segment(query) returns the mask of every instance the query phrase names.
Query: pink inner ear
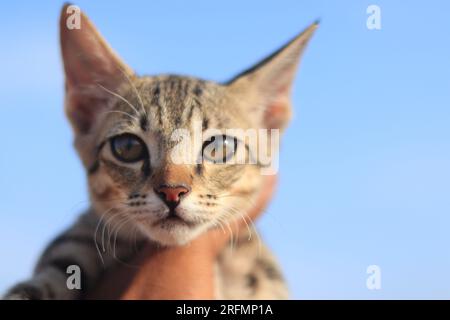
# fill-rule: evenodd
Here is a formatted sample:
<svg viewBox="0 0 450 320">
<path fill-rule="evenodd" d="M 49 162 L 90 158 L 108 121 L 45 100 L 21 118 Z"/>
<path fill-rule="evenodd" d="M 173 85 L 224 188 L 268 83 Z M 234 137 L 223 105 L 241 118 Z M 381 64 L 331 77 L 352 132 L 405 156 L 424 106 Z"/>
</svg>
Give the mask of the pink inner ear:
<svg viewBox="0 0 450 320">
<path fill-rule="evenodd" d="M 271 104 L 266 110 L 264 117 L 264 122 L 267 128 L 272 129 L 280 129 L 284 126 L 289 114 L 289 105 L 286 101 L 280 100 Z"/>
<path fill-rule="evenodd" d="M 269 129 L 281 129 L 285 124 L 288 119 L 289 115 L 289 110 L 290 106 L 289 101 L 289 85 L 286 84 L 275 90 L 277 91 L 272 94 L 277 98 L 270 102 L 265 111 L 264 118 L 264 122 Z"/>
<path fill-rule="evenodd" d="M 75 125 L 76 129 L 79 133 L 87 133 L 89 130 L 93 121 L 93 114 L 92 110 L 88 106 L 90 105 L 84 101 L 80 101 L 80 99 L 72 98 L 69 102 L 68 111 L 68 115 L 73 125 Z"/>
<path fill-rule="evenodd" d="M 68 105 L 67 113 L 71 121 L 78 133 L 87 133 L 91 128 L 95 120 L 95 119 L 102 110 L 104 105 L 106 105 L 106 100 L 100 98 L 85 96 L 84 97 L 80 96 L 74 95 L 69 98 Z"/>
</svg>

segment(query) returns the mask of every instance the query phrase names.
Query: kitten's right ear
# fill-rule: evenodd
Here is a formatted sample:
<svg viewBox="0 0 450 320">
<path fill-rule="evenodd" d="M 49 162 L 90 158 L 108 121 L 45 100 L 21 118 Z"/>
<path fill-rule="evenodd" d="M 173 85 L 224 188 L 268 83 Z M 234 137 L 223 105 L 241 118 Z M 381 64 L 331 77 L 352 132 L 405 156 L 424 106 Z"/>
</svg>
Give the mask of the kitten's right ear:
<svg viewBox="0 0 450 320">
<path fill-rule="evenodd" d="M 228 86 L 241 101 L 247 101 L 246 108 L 241 111 L 247 113 L 263 128 L 278 129 L 284 129 L 290 117 L 291 111 L 290 93 L 295 74 L 301 57 L 310 39 L 319 25 L 317 21 L 311 25 L 285 45 L 257 64 L 243 72 L 227 83 Z"/>
<path fill-rule="evenodd" d="M 60 18 L 60 40 L 65 73 L 66 112 L 76 133 L 88 133 L 99 113 L 105 110 L 108 100 L 111 96 L 106 92 L 105 88 L 111 91 L 116 91 L 128 76 L 132 76 L 133 72 L 112 50 L 93 25 L 77 6 L 66 4 L 62 10 Z"/>
</svg>

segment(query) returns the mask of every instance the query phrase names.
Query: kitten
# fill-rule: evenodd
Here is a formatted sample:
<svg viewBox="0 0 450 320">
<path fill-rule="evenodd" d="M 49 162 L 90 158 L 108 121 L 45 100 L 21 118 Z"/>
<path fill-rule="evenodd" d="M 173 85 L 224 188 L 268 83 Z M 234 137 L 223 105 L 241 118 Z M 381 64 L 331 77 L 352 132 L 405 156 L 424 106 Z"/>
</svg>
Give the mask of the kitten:
<svg viewBox="0 0 450 320">
<path fill-rule="evenodd" d="M 63 9 L 60 22 L 60 37 L 66 80 L 65 109 L 75 134 L 75 146 L 87 173 L 91 204 L 91 208 L 79 218 L 77 222 L 53 241 L 41 256 L 32 279 L 14 286 L 5 297 L 11 299 L 81 299 L 93 290 L 104 271 L 120 261 L 128 261 L 142 243 L 150 241 L 156 245 L 176 245 L 188 242 L 209 228 L 222 226 L 243 214 L 250 208 L 261 186 L 262 179 L 260 163 L 247 164 L 215 163 L 223 157 L 234 157 L 238 148 L 250 152 L 245 142 L 220 133 L 201 142 L 196 151 L 203 156 L 209 146 L 215 148 L 199 162 L 176 164 L 170 156 L 176 146 L 172 138 L 176 129 L 183 128 L 190 133 L 197 123 L 203 133 L 212 128 L 223 130 L 230 128 L 253 129 L 284 129 L 290 117 L 290 88 L 300 56 L 317 26 L 313 24 L 283 47 L 258 64 L 224 84 L 176 75 L 137 76 L 111 49 L 85 15 L 81 12 L 81 28 L 69 30 L 66 26 L 67 4 Z M 230 299 L 286 299 L 288 295 L 287 287 L 277 264 L 269 251 L 255 237 L 248 239 L 250 230 L 240 234 L 234 244 L 224 249 L 216 264 L 217 298 Z M 66 271 L 69 264 L 81 267 L 82 290 L 68 290 L 66 283 L 68 275 Z"/>
</svg>

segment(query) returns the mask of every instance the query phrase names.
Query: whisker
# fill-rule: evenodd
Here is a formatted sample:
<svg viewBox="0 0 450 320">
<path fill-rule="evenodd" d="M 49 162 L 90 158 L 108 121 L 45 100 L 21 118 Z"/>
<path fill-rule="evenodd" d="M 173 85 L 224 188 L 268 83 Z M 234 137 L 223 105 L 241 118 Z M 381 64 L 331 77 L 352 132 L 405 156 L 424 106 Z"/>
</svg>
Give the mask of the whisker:
<svg viewBox="0 0 450 320">
<path fill-rule="evenodd" d="M 129 218 L 125 215 L 123 221 L 116 229 L 114 237 L 113 246 L 113 257 L 117 259 L 116 254 L 117 237 L 120 230 L 123 226 L 130 222 Z"/>
<path fill-rule="evenodd" d="M 123 69 L 119 67 L 120 70 L 127 80 L 134 91 L 139 101 L 141 107 L 146 117 L 148 118 L 148 114 L 146 109 L 145 108 L 142 98 L 133 82 L 132 82 L 130 77 Z"/>
<path fill-rule="evenodd" d="M 100 84 L 98 84 L 102 89 L 116 97 L 120 99 L 129 105 L 136 113 L 138 115 L 140 114 L 138 110 L 126 99 L 122 96 L 106 88 Z"/>
<path fill-rule="evenodd" d="M 224 222 L 225 226 L 228 230 L 230 234 L 230 239 L 231 245 L 230 250 L 231 248 L 231 252 L 232 254 L 234 250 L 233 246 L 234 248 L 234 237 L 232 229 L 228 221 L 220 219 L 221 222 Z"/>
<path fill-rule="evenodd" d="M 103 245 L 103 251 L 101 252 L 97 241 L 97 235 L 99 228 L 100 224 L 102 223 L 103 219 L 107 213 L 116 208 L 113 207 L 109 209 L 102 213 L 100 218 L 95 229 L 94 236 L 94 240 L 96 248 L 103 265 L 104 265 L 104 261 L 103 259 L 102 252 L 103 252 L 104 254 L 105 250 Z"/>
<path fill-rule="evenodd" d="M 121 212 L 116 213 L 113 217 L 107 221 L 108 228 L 107 237 L 108 237 L 107 242 L 110 254 L 111 253 L 112 258 L 121 264 L 133 268 L 137 268 L 137 265 L 132 265 L 120 259 L 117 255 L 117 237 L 120 230 L 124 225 L 129 222 L 133 222 L 133 220 L 129 217 L 127 213 Z M 132 224 L 133 228 L 136 225 Z"/>
<path fill-rule="evenodd" d="M 106 252 L 105 245 L 105 231 L 107 231 L 109 235 L 110 231 L 109 224 L 115 217 L 115 215 L 112 215 L 106 219 L 106 221 L 103 226 L 102 231 L 102 246 L 103 252 Z"/>
<path fill-rule="evenodd" d="M 242 212 L 242 210 L 233 206 L 228 206 L 224 209 L 231 211 L 240 215 L 245 221 L 245 216 L 249 220 L 252 227 L 252 228 L 246 223 L 248 227 L 249 227 L 250 235 L 252 234 L 251 230 L 255 231 L 256 238 L 258 245 L 258 256 L 260 256 L 262 251 L 262 242 L 261 237 L 256 226 L 253 221 L 248 215 L 248 214 Z M 236 196 L 238 198 L 243 201 L 245 201 L 250 204 L 250 208 L 254 205 L 254 201 L 250 201 L 250 200 L 245 198 Z M 230 215 L 229 211 L 228 213 L 228 217 Z M 249 241 L 251 238 L 249 235 Z"/>
<path fill-rule="evenodd" d="M 139 122 L 139 119 L 136 117 L 126 112 L 118 110 L 109 110 L 104 112 L 105 114 L 114 113 L 124 114 L 124 115 L 128 116 L 134 120 L 134 121 Z"/>
</svg>

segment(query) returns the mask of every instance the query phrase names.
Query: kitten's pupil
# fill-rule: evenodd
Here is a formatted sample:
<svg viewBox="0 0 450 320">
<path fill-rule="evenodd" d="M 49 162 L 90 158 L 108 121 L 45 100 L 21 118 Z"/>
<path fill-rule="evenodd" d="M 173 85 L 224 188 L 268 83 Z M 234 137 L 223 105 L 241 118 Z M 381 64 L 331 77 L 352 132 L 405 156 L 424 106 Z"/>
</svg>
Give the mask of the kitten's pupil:
<svg viewBox="0 0 450 320">
<path fill-rule="evenodd" d="M 139 138 L 131 134 L 122 134 L 111 139 L 111 149 L 114 156 L 119 160 L 125 162 L 134 162 L 142 160 L 144 158 L 146 151 L 144 144 Z"/>
<path fill-rule="evenodd" d="M 203 149 L 203 155 L 205 159 L 213 162 L 214 163 L 226 163 L 226 161 L 230 160 L 236 152 L 237 148 L 237 139 L 233 137 L 223 135 L 221 136 L 215 136 L 204 142 Z"/>
</svg>

